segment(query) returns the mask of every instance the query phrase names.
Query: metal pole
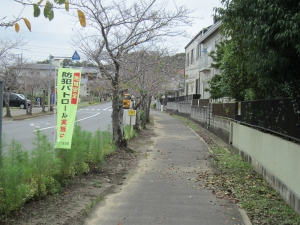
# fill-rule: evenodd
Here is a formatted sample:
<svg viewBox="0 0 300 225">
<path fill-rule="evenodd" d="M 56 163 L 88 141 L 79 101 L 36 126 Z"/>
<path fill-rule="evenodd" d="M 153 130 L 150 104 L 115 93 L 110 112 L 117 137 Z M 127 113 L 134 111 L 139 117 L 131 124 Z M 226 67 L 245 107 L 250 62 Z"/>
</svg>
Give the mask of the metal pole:
<svg viewBox="0 0 300 225">
<path fill-rule="evenodd" d="M 197 94 L 201 95 L 200 90 L 200 72 L 199 70 L 199 74 L 198 85 L 198 89 L 199 93 Z"/>
<path fill-rule="evenodd" d="M 57 108 L 56 104 L 56 100 L 57 96 L 56 97 L 57 87 L 57 81 L 58 69 L 55 69 L 55 78 L 54 91 L 53 95 L 54 95 L 53 99 L 53 103 L 51 104 L 53 104 L 54 120 L 54 145 L 55 147 L 56 139 L 56 127 L 55 125 L 57 121 L 55 120 L 57 119 L 56 112 Z M 59 62 L 59 68 L 61 68 L 60 61 Z"/>
<path fill-rule="evenodd" d="M 0 113 L 0 157 L 2 157 L 2 117 L 3 115 L 2 116 L 3 112 L 3 96 L 4 98 L 3 93 L 4 89 L 3 88 L 3 81 L 0 81 L 0 110 L 1 108 Z"/>
<path fill-rule="evenodd" d="M 185 82 L 185 67 L 184 69 L 184 95 L 186 95 L 186 91 Z"/>
<path fill-rule="evenodd" d="M 51 97 L 50 99 L 51 85 L 51 74 L 52 70 L 51 72 L 52 68 L 52 61 L 53 57 L 51 54 L 49 57 L 50 74 L 49 76 L 49 80 L 48 95 L 48 111 L 50 111 L 50 103 Z"/>
</svg>

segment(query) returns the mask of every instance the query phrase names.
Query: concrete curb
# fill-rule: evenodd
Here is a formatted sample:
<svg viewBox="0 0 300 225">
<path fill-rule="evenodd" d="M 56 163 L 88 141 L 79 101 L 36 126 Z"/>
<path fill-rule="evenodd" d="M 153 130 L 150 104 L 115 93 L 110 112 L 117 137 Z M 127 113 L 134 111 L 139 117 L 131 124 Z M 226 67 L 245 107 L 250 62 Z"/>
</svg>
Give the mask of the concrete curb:
<svg viewBox="0 0 300 225">
<path fill-rule="evenodd" d="M 237 206 L 237 208 L 241 215 L 245 225 L 252 225 L 252 224 L 246 212 L 243 208 L 241 204 L 236 204 Z"/>
</svg>

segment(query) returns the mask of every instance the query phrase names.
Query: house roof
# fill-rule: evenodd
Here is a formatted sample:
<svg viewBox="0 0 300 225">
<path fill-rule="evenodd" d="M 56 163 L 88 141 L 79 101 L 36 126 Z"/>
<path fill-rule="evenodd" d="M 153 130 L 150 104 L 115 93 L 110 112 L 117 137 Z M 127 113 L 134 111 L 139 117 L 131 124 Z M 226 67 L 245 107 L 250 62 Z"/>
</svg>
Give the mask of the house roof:
<svg viewBox="0 0 300 225">
<path fill-rule="evenodd" d="M 90 73 L 95 74 L 99 73 L 100 75 L 100 70 L 98 68 L 90 67 L 74 67 L 73 66 L 69 67 L 69 68 L 81 70 L 81 73 L 84 74 L 89 74 L 87 73 L 92 74 Z"/>
<path fill-rule="evenodd" d="M 98 68 L 88 67 L 84 67 L 82 68 L 81 69 L 81 70 L 83 74 L 88 73 L 100 73 L 99 69 Z"/>
<path fill-rule="evenodd" d="M 29 69 L 42 70 L 50 70 L 50 64 L 26 64 L 21 68 L 25 69 Z M 51 69 L 58 69 L 58 67 L 52 64 L 51 65 Z"/>
<path fill-rule="evenodd" d="M 202 35 L 198 40 L 199 43 L 203 42 L 207 37 L 208 37 L 221 26 L 222 22 L 223 21 L 219 21 L 217 22 L 212 26 L 210 28 L 204 35 L 203 33 L 203 37 Z"/>
<path fill-rule="evenodd" d="M 198 43 L 201 43 L 203 41 L 216 30 L 219 28 L 222 23 L 222 21 L 219 21 L 214 24 L 208 27 L 203 29 L 197 34 L 196 35 L 185 47 L 185 49 L 198 38 Z"/>
</svg>

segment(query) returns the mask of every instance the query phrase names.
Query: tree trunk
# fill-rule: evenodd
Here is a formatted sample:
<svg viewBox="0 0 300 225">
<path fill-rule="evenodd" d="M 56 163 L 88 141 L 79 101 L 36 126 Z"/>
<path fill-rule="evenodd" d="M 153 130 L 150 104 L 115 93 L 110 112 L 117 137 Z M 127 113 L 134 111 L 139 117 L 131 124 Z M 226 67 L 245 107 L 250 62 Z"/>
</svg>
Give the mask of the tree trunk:
<svg viewBox="0 0 300 225">
<path fill-rule="evenodd" d="M 5 117 L 12 117 L 9 104 L 9 93 L 5 93 L 4 96 L 4 102 L 6 109 L 6 113 Z"/>
<path fill-rule="evenodd" d="M 146 101 L 146 113 L 145 111 L 146 115 L 146 122 L 149 123 L 150 123 L 150 115 L 151 101 L 152 97 L 150 95 L 149 97 Z"/>
<path fill-rule="evenodd" d="M 140 123 L 142 128 L 144 129 L 146 126 L 146 109 L 147 101 L 146 103 L 147 96 L 143 101 L 141 105 L 140 118 L 141 123 L 140 121 Z"/>
<path fill-rule="evenodd" d="M 119 66 L 116 66 L 116 70 L 115 77 L 112 81 L 113 92 L 112 107 L 113 108 L 112 115 L 112 120 L 113 138 L 114 144 L 119 147 L 127 147 L 127 142 L 125 138 L 123 127 L 123 108 L 122 97 L 120 93 L 119 86 Z"/>
<path fill-rule="evenodd" d="M 28 107 L 27 100 L 26 96 L 25 98 L 26 102 L 26 108 L 27 114 L 33 115 L 32 114 L 32 109 L 34 101 L 34 97 L 31 97 L 31 103 L 30 107 Z"/>
<path fill-rule="evenodd" d="M 5 118 L 6 117 L 12 117 L 9 105 L 8 106 L 5 102 L 6 112 Z"/>
<path fill-rule="evenodd" d="M 41 100 L 42 112 L 45 113 L 46 113 L 45 106 L 45 94 L 44 92 L 43 98 Z"/>
<path fill-rule="evenodd" d="M 140 119 L 139 114 L 137 109 L 136 108 L 137 113 L 136 114 L 136 123 L 133 127 L 134 130 L 138 132 L 140 131 Z"/>
</svg>

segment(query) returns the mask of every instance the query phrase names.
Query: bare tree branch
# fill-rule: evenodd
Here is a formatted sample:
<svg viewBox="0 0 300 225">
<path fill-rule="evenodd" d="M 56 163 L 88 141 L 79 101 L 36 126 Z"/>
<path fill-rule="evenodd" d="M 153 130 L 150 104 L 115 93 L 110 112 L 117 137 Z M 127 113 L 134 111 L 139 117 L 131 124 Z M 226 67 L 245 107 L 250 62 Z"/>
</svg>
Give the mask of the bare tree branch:
<svg viewBox="0 0 300 225">
<path fill-rule="evenodd" d="M 153 45 L 161 42 L 163 37 L 185 36 L 186 33 L 183 27 L 191 24 L 193 19 L 189 16 L 192 11 L 188 10 L 185 6 L 175 7 L 175 10 L 169 10 L 168 1 L 160 2 L 156 0 L 140 0 L 130 4 L 125 1 L 113 1 L 105 5 L 103 0 L 75 0 L 75 4 L 84 12 L 87 22 L 88 35 L 81 33 L 73 44 L 82 51 L 88 59 L 97 64 L 103 76 L 111 82 L 113 97 L 112 101 L 113 109 L 112 117 L 113 125 L 113 134 L 114 140 L 117 146 L 126 146 L 127 143 L 124 137 L 123 126 L 122 91 L 128 82 L 125 75 L 127 66 L 126 63 L 130 61 L 126 58 L 132 53 L 137 50 L 139 46 L 147 47 L 149 51 L 153 50 Z M 129 79 L 137 79 L 141 74 L 150 75 L 153 71 L 149 70 L 145 65 L 141 64 L 135 68 L 135 74 L 131 73 Z M 162 78 L 158 78 L 150 83 L 145 79 L 143 83 L 144 86 L 156 84 L 158 85 Z M 150 93 L 144 93 L 144 97 L 149 100 Z M 157 62 L 153 61 L 152 67 L 157 69 Z M 166 65 L 158 64 L 162 67 Z M 145 91 L 148 88 L 143 87 Z"/>
</svg>

